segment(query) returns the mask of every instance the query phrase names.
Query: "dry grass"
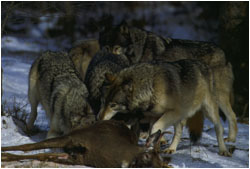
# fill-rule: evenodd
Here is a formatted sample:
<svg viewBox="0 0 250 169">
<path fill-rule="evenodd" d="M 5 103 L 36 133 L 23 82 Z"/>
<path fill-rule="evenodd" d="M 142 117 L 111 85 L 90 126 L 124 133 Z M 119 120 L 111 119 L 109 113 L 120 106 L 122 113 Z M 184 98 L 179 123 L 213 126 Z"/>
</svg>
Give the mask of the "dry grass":
<svg viewBox="0 0 250 169">
<path fill-rule="evenodd" d="M 8 101 L 4 100 L 2 103 L 2 108 L 1 115 L 4 116 L 11 116 L 21 120 L 26 120 L 28 116 L 28 112 L 27 114 L 25 107 L 26 108 L 28 104 L 25 100 L 22 100 L 22 102 L 18 102 L 16 101 L 16 97 L 14 96 Z"/>
<path fill-rule="evenodd" d="M 27 120 L 29 116 L 29 114 L 26 110 L 26 108 L 28 104 L 26 100 L 24 99 L 20 101 L 17 101 L 15 96 L 12 96 L 7 102 L 6 100 L 2 101 L 2 103 L 1 108 L 2 106 L 1 115 L 3 116 L 7 116 L 7 117 L 11 116 L 16 125 L 26 134 L 29 135 L 32 133 L 28 132 L 26 125 Z"/>
</svg>

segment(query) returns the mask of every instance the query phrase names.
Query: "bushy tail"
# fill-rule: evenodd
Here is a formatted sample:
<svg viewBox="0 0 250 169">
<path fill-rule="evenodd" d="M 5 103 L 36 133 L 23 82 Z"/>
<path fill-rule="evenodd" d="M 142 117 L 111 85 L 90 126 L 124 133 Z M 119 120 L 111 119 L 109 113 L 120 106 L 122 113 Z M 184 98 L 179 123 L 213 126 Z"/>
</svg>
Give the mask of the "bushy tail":
<svg viewBox="0 0 250 169">
<path fill-rule="evenodd" d="M 200 111 L 198 111 L 195 115 L 188 119 L 186 125 L 188 127 L 191 141 L 194 143 L 196 143 L 201 137 L 203 128 L 204 118 L 203 113 Z"/>
</svg>

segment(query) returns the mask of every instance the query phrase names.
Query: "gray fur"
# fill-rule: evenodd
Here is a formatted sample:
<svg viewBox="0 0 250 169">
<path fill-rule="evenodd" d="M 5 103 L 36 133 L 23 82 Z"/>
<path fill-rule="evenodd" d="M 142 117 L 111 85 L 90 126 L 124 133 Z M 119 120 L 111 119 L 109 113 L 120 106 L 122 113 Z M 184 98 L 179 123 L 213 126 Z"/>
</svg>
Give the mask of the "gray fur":
<svg viewBox="0 0 250 169">
<path fill-rule="evenodd" d="M 229 75 L 224 74 L 229 81 L 230 82 L 230 71 L 226 70 L 232 68 L 229 66 L 220 67 L 220 71 L 216 70 L 215 67 L 213 69 L 199 61 L 186 59 L 173 62 L 160 62 L 156 61 L 149 63 L 142 63 L 131 66 L 122 70 L 113 77 L 108 91 L 103 105 L 98 115 L 99 119 L 107 120 L 113 117 L 118 112 L 136 112 L 141 111 L 145 116 L 150 117 L 152 125 L 151 134 L 159 130 L 163 131 L 168 127 L 172 125 L 178 125 L 181 121 L 191 117 L 199 110 L 205 110 L 204 113 L 215 125 L 216 132 L 219 145 L 219 153 L 222 155 L 229 156 L 231 155 L 227 150 L 223 138 L 223 129 L 219 118 L 218 109 L 221 108 L 233 125 L 231 128 L 232 132 L 229 136 L 229 139 L 235 139 L 237 127 L 236 118 L 230 104 L 230 83 L 223 86 L 226 88 L 223 90 L 218 87 L 222 86 L 215 79 L 219 77 L 218 72 L 228 72 Z M 154 121 L 155 116 L 158 120 Z"/>
<path fill-rule="evenodd" d="M 214 44 L 209 42 L 203 42 L 197 41 L 185 40 L 166 38 L 159 36 L 151 32 L 146 31 L 135 27 L 129 26 L 126 22 L 121 24 L 110 29 L 107 29 L 100 33 L 99 39 L 100 47 L 107 47 L 111 48 L 111 52 L 114 46 L 120 45 L 126 56 L 127 56 L 131 63 L 136 63 L 152 61 L 156 60 L 169 61 L 177 61 L 181 59 L 194 59 L 202 62 L 206 64 L 211 68 L 212 68 L 215 75 L 213 83 L 217 84 L 216 85 L 214 93 L 225 93 L 221 95 L 223 97 L 228 95 L 232 105 L 233 99 L 233 81 L 234 79 L 233 74 L 232 67 L 230 63 L 226 63 L 226 59 L 223 50 Z M 229 113 L 226 114 L 230 126 L 228 141 L 235 141 L 237 130 L 235 114 Z"/>
<path fill-rule="evenodd" d="M 72 129 L 84 126 L 94 121 L 94 115 L 92 114 L 92 110 L 87 101 L 88 91 L 75 68 L 67 53 L 61 52 L 52 52 L 48 51 L 48 52 L 43 53 L 40 57 L 36 59 L 31 68 L 29 76 L 29 90 L 28 94 L 31 105 L 31 113 L 30 118 L 28 124 L 28 129 L 32 129 L 37 113 L 37 107 L 38 103 L 41 103 L 46 112 L 46 113 L 50 120 L 50 129 L 48 133 L 48 138 L 55 137 L 70 132 Z"/>
<path fill-rule="evenodd" d="M 73 62 L 76 69 L 79 73 L 82 79 L 85 79 L 85 75 L 87 70 L 87 68 L 91 60 L 99 50 L 100 49 L 99 45 L 98 40 L 92 39 L 94 40 L 84 40 L 78 41 L 74 44 L 72 49 L 70 50 L 69 55 Z"/>
<path fill-rule="evenodd" d="M 93 108 L 93 110 L 97 113 L 99 110 L 101 102 L 101 98 L 103 86 L 105 85 L 105 74 L 108 73 L 113 73 L 113 74 L 128 66 L 129 66 L 129 62 L 126 56 L 124 55 L 118 55 L 112 54 L 108 51 L 104 49 L 104 50 L 98 52 L 91 61 L 88 67 L 85 80 L 85 83 L 90 93 L 90 102 Z"/>
<path fill-rule="evenodd" d="M 225 56 L 223 51 L 213 43 L 196 41 L 185 40 L 166 38 L 162 37 L 150 32 L 134 27 L 128 25 L 123 23 L 123 24 L 101 32 L 99 37 L 100 47 L 108 46 L 112 48 L 116 45 L 120 45 L 126 51 L 125 55 L 129 58 L 132 63 L 136 63 L 155 60 L 156 59 L 162 59 L 166 61 L 176 61 L 182 59 L 197 59 L 209 65 L 209 66 L 224 65 L 225 63 Z"/>
</svg>

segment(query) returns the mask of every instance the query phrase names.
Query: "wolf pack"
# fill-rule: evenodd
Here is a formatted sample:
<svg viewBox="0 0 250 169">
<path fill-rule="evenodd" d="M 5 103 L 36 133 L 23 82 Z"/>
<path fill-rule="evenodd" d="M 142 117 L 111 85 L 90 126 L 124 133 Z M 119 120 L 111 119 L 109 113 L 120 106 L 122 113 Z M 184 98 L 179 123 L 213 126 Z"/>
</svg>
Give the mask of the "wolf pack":
<svg viewBox="0 0 250 169">
<path fill-rule="evenodd" d="M 204 119 L 208 118 L 214 125 L 219 149 L 218 153 L 223 156 L 232 156 L 224 142 L 235 142 L 237 133 L 237 121 L 235 113 L 232 108 L 233 102 L 233 84 L 234 78 L 231 64 L 227 61 L 223 50 L 214 44 L 209 42 L 196 41 L 166 38 L 145 30 L 135 27 L 124 22 L 118 25 L 103 29 L 99 34 L 99 39 L 80 41 L 68 52 L 56 52 L 48 51 L 41 54 L 34 62 L 30 70 L 28 96 L 31 107 L 31 112 L 27 124 L 27 130 L 32 131 L 37 115 L 37 107 L 40 102 L 50 122 L 50 128 L 47 135 L 48 140 L 81 133 L 81 129 L 97 125 L 109 123 L 118 123 L 131 132 L 121 132 L 128 135 L 134 134 L 137 141 L 146 133 L 146 140 L 144 152 L 149 152 L 150 147 L 154 147 L 153 153 L 166 153 L 170 154 L 175 152 L 181 137 L 184 125 L 189 129 L 190 139 L 195 142 L 202 136 Z M 174 133 L 172 141 L 169 147 L 163 150 L 160 145 L 164 142 L 164 136 L 166 129 L 174 125 Z M 136 166 L 135 161 L 121 159 L 116 165 L 108 164 L 103 167 L 123 167 Z M 220 112 L 224 114 L 228 122 L 229 129 L 228 136 L 224 139 L 223 134 L 224 129 L 220 119 Z M 97 130 L 98 132 L 86 134 L 83 139 L 91 138 L 101 140 L 106 130 Z M 108 142 L 112 142 L 107 150 L 111 152 L 119 148 L 110 138 Z M 140 158 L 151 162 L 155 159 L 147 155 Z M 163 167 L 164 165 L 153 162 L 151 167 Z M 95 145 L 100 143 L 91 146 L 99 147 L 94 151 L 104 151 L 101 146 Z M 103 166 L 96 163 L 86 163 L 96 167 Z M 117 154 L 112 158 L 116 158 L 123 153 L 117 150 Z M 163 161 L 158 155 L 157 161 Z M 108 152 L 102 156 L 109 157 Z M 117 129 L 110 129 L 117 133 Z M 61 139 L 62 144 L 66 143 Z"/>
</svg>

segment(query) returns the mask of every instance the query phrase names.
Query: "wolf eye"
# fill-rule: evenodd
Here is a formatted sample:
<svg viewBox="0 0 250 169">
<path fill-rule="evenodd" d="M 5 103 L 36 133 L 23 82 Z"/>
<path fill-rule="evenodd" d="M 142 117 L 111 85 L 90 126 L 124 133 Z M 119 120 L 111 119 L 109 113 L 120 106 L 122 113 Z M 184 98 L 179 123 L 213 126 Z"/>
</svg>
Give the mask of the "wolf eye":
<svg viewBox="0 0 250 169">
<path fill-rule="evenodd" d="M 105 102 L 104 98 L 101 98 L 101 104 L 104 104 Z"/>
<path fill-rule="evenodd" d="M 115 45 L 113 48 L 113 53 L 118 55 L 122 54 L 122 49 L 119 45 Z"/>
<path fill-rule="evenodd" d="M 111 103 L 110 106 L 112 108 L 116 107 L 117 104 L 115 103 Z"/>
</svg>

